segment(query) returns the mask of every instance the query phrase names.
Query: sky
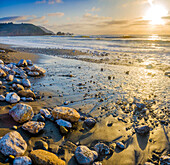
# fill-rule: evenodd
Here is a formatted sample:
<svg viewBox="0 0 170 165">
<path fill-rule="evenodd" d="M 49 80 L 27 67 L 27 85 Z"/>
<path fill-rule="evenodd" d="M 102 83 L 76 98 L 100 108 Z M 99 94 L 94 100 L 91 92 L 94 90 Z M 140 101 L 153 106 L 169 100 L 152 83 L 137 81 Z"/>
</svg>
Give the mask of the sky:
<svg viewBox="0 0 170 165">
<path fill-rule="evenodd" d="M 0 23 L 5 23 L 9 22 L 18 23 L 31 23 L 39 26 L 43 26 L 55 33 L 59 31 L 68 32 L 76 34 L 82 34 L 86 35 L 91 34 L 97 35 L 98 34 L 109 34 L 107 35 L 116 34 L 170 34 L 170 0 L 0 0 Z"/>
</svg>

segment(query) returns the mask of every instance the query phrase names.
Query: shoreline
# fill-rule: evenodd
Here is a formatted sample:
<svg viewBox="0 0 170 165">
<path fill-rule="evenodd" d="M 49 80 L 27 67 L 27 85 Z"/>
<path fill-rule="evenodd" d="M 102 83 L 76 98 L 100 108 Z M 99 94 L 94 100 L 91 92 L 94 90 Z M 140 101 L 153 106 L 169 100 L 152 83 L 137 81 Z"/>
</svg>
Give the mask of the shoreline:
<svg viewBox="0 0 170 165">
<path fill-rule="evenodd" d="M 44 92 L 44 98 L 34 102 L 26 102 L 33 107 L 35 115 L 37 114 L 41 108 L 52 108 L 55 106 L 67 106 L 76 109 L 84 118 L 89 117 L 95 118 L 97 122 L 94 128 L 89 130 L 83 127 L 83 120 L 81 120 L 75 128 L 65 136 L 61 135 L 57 126 L 52 122 L 47 120 L 46 123 L 45 132 L 37 136 L 36 137 L 24 132 L 21 127 L 16 131 L 20 132 L 29 145 L 26 155 L 33 149 L 33 145 L 36 140 L 44 139 L 44 137 L 49 137 L 45 141 L 48 143 L 52 152 L 57 154 L 61 158 L 65 160 L 68 165 L 77 164 L 74 157 L 74 152 L 69 145 L 63 146 L 63 145 L 67 140 L 72 142 L 74 146 L 85 145 L 94 150 L 94 145 L 97 142 L 103 142 L 108 145 L 115 144 L 122 141 L 126 148 L 123 150 L 117 147 L 115 148 L 113 153 L 109 155 L 108 159 L 104 158 L 100 160 L 104 165 L 122 164 L 135 164 L 136 162 L 142 164 L 149 160 L 151 162 L 158 161 L 158 158 L 153 158 L 153 153 L 158 154 L 159 159 L 163 154 L 167 155 L 169 146 L 167 137 L 170 137 L 169 127 L 165 125 L 168 121 L 167 102 L 168 93 L 160 98 L 158 92 L 152 86 L 152 82 L 148 83 L 151 78 L 154 84 L 161 84 L 167 88 L 168 84 L 162 82 L 168 82 L 168 78 L 163 75 L 161 71 L 153 73 L 148 70 L 137 68 L 133 69 L 126 66 L 114 66 L 101 63 L 87 63 L 83 61 L 71 59 L 63 59 L 59 57 L 52 56 L 48 57 L 48 55 L 44 57 L 21 52 L 10 52 L 9 60 L 14 60 L 19 61 L 20 57 L 33 59 L 40 66 L 46 69 L 47 72 L 45 77 L 39 78 L 32 78 L 30 79 L 33 84 L 33 88 Z M 0 137 L 11 130 L 13 125 L 21 126 L 17 123 L 7 114 L 12 105 L 7 104 L 6 106 L 1 106 L 0 119 L 0 128 L 1 130 Z M 135 133 L 134 126 L 148 124 L 151 128 L 150 133 L 146 136 L 142 136 Z M 139 108 L 135 111 L 127 97 L 134 99 L 132 100 L 134 106 L 143 105 L 147 107 L 147 113 L 141 113 L 141 109 Z M 157 113 L 151 106 L 158 106 L 162 103 L 154 103 L 155 95 L 158 95 L 158 100 L 165 100 L 161 107 L 156 108 Z M 129 90 L 128 84 L 129 85 L 134 88 L 133 84 L 138 84 L 139 85 L 134 89 L 125 95 L 123 94 Z M 143 91 L 144 95 L 140 96 L 140 92 L 138 98 L 136 93 L 132 94 L 136 89 Z M 144 81 L 149 87 L 141 86 L 140 81 Z M 55 150 L 58 146 L 64 153 L 64 155 Z M 69 101 L 68 105 L 64 105 L 65 101 Z M 165 121 L 164 125 L 161 123 L 161 119 Z M 163 80 L 157 83 L 158 78 Z M 142 80 L 146 77 L 146 81 Z M 164 107 L 164 111 L 160 109 Z M 4 158 L 1 154 L 0 158 Z M 161 114 L 163 115 L 163 119 L 162 119 Z M 145 91 L 147 94 L 145 97 Z M 62 97 L 58 96 L 62 94 Z"/>
</svg>

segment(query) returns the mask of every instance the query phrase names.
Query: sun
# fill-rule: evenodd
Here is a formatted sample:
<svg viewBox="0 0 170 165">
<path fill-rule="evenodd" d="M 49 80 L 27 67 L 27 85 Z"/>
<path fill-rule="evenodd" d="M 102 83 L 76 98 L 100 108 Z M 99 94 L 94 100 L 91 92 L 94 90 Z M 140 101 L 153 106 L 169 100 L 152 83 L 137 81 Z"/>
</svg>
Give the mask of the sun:
<svg viewBox="0 0 170 165">
<path fill-rule="evenodd" d="M 168 11 L 162 6 L 160 5 L 155 5 L 151 4 L 151 6 L 148 11 L 147 11 L 145 16 L 142 18 L 145 20 L 149 20 L 151 25 L 164 25 L 165 23 L 165 21 L 161 18 L 168 15 Z"/>
</svg>

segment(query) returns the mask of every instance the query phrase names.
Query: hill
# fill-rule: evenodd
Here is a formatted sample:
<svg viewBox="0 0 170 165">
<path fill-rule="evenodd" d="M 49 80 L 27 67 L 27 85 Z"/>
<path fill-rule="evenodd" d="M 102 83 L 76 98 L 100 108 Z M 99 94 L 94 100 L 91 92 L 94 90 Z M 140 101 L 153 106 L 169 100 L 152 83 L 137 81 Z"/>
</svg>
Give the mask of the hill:
<svg viewBox="0 0 170 165">
<path fill-rule="evenodd" d="M 32 36 L 49 35 L 53 35 L 55 34 L 51 31 L 50 31 L 43 27 L 36 26 L 32 24 L 27 24 L 23 23 L 21 24 L 5 23 L 0 23 L 0 36 Z"/>
</svg>

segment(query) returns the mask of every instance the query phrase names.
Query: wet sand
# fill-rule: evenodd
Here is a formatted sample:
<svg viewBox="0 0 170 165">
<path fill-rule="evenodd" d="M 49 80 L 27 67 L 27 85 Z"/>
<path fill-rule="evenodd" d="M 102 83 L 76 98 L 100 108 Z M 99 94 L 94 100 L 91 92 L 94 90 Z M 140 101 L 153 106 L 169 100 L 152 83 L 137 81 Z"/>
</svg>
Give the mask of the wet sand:
<svg viewBox="0 0 170 165">
<path fill-rule="evenodd" d="M 117 147 L 113 153 L 100 160 L 105 165 L 143 164 L 148 161 L 158 164 L 159 157 L 164 154 L 169 154 L 169 139 L 170 135 L 169 124 L 169 93 L 168 89 L 169 77 L 165 77 L 163 70 L 158 70 L 146 69 L 142 67 L 116 65 L 112 65 L 101 63 L 95 63 L 78 60 L 45 55 L 43 55 L 48 53 L 40 52 L 36 52 L 38 55 L 22 52 L 10 52 L 3 55 L 3 60 L 6 60 L 6 55 L 9 59 L 5 62 L 18 62 L 21 58 L 33 60 L 38 66 L 45 68 L 47 72 L 45 77 L 37 78 L 30 78 L 34 91 L 40 91 L 44 97 L 34 102 L 26 102 L 33 107 L 35 114 L 37 114 L 41 108 L 52 108 L 56 106 L 66 106 L 75 108 L 83 117 L 91 116 L 97 119 L 97 124 L 90 130 L 85 129 L 82 120 L 70 133 L 65 136 L 61 135 L 57 126 L 52 121 L 46 121 L 45 129 L 43 133 L 36 137 L 31 136 L 30 134 L 26 133 L 20 128 L 18 130 L 29 145 L 26 154 L 33 148 L 35 140 L 42 139 L 46 141 L 50 147 L 50 151 L 55 153 L 65 160 L 69 164 L 76 164 L 74 156 L 74 150 L 69 145 L 63 146 L 63 143 L 68 140 L 77 145 L 83 144 L 93 149 L 95 142 L 103 142 L 110 145 L 120 141 L 126 145 L 124 151 Z M 13 125 L 18 125 L 8 114 L 9 109 L 13 106 L 6 103 L 0 105 L 0 137 L 11 130 Z M 150 133 L 144 136 L 136 134 L 134 129 L 137 125 L 148 124 L 151 128 Z M 142 113 L 140 108 L 135 108 L 140 104 L 144 105 L 146 111 Z M 61 55 L 69 55 L 70 50 Z M 0 154 L 0 160 L 6 159 Z M 64 101 L 68 101 L 68 105 L 64 105 Z M 77 56 L 81 55 L 81 52 L 77 52 Z M 0 45 L 1 49 L 4 46 Z"/>
</svg>

